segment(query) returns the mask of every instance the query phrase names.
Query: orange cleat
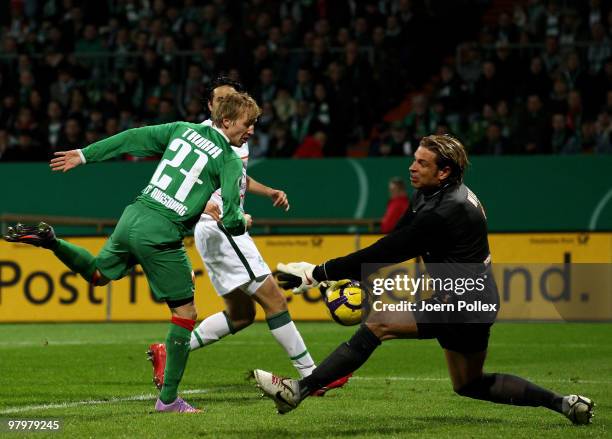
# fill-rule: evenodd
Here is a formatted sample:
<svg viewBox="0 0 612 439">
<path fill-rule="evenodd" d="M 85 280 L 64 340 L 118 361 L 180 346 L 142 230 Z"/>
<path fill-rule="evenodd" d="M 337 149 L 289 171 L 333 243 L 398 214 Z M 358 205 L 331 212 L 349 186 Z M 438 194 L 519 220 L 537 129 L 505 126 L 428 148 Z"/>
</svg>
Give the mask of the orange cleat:
<svg viewBox="0 0 612 439">
<path fill-rule="evenodd" d="M 152 362 L 153 370 L 153 382 L 160 391 L 164 382 L 164 374 L 166 363 L 166 349 L 165 344 L 161 343 L 156 343 L 150 345 L 147 351 L 147 359 Z"/>
</svg>

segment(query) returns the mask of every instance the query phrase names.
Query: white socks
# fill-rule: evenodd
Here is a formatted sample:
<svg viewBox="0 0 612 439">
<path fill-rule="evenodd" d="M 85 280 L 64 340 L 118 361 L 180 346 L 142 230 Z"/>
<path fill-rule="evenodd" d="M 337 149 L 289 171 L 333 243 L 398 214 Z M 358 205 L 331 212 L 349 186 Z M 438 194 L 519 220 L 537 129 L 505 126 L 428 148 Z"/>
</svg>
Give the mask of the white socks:
<svg viewBox="0 0 612 439">
<path fill-rule="evenodd" d="M 230 325 L 229 320 L 224 312 L 219 312 L 204 319 L 194 330 L 191 334 L 190 346 L 192 351 L 205 346 L 216 342 L 227 335 L 234 332 Z"/>
<path fill-rule="evenodd" d="M 279 343 L 286 351 L 292 363 L 302 378 L 310 375 L 316 366 L 304 343 L 302 338 L 290 316 L 288 310 L 267 318 L 267 322 L 272 334 Z"/>
<path fill-rule="evenodd" d="M 301 377 L 305 377 L 310 375 L 316 366 L 311 356 L 306 347 L 302 338 L 290 316 L 287 310 L 267 318 L 268 325 L 273 336 L 284 349 Z M 190 346 L 192 351 L 216 342 L 234 331 L 228 318 L 224 312 L 219 312 L 204 319 L 194 330 L 191 334 Z"/>
</svg>

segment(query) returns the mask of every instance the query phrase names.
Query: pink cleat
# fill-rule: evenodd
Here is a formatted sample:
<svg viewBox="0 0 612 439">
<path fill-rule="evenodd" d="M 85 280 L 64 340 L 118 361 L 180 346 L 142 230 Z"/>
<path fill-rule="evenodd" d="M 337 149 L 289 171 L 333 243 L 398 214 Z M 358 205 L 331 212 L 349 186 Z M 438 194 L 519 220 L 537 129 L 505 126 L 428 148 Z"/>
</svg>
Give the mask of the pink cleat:
<svg viewBox="0 0 612 439">
<path fill-rule="evenodd" d="M 193 407 L 181 398 L 177 397 L 175 401 L 169 404 L 164 404 L 159 398 L 155 405 L 155 410 L 159 412 L 166 412 L 189 413 L 200 413 L 202 410 Z"/>
</svg>

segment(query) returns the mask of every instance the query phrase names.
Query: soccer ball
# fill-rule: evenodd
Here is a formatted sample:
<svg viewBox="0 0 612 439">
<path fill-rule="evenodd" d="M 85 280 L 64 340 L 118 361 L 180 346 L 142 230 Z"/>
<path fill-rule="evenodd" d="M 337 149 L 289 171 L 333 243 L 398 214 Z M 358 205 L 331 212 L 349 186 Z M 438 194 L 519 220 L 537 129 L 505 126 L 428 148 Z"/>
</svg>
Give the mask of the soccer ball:
<svg viewBox="0 0 612 439">
<path fill-rule="evenodd" d="M 351 326 L 360 323 L 362 316 L 364 301 L 364 294 L 359 282 L 352 280 L 345 279 L 337 282 L 329 287 L 325 292 L 324 297 L 326 305 L 331 317 L 338 323 L 345 326 Z"/>
</svg>

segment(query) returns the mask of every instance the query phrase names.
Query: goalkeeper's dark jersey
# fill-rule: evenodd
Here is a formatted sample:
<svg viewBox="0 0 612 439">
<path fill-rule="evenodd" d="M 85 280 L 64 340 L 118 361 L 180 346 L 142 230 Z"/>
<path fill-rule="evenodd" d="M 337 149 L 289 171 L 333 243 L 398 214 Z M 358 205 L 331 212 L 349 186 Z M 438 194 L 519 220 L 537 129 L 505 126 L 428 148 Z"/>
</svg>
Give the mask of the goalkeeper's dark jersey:
<svg viewBox="0 0 612 439">
<path fill-rule="evenodd" d="M 484 264 L 485 268 L 491 261 L 487 236 L 487 226 L 485 213 L 477 197 L 463 184 L 448 184 L 438 190 L 428 193 L 416 191 L 412 198 L 411 207 L 400 220 L 393 231 L 370 246 L 343 257 L 333 259 L 325 263 L 325 270 L 328 279 L 361 278 L 361 264 L 397 263 L 421 256 L 425 263 Z"/>
</svg>

